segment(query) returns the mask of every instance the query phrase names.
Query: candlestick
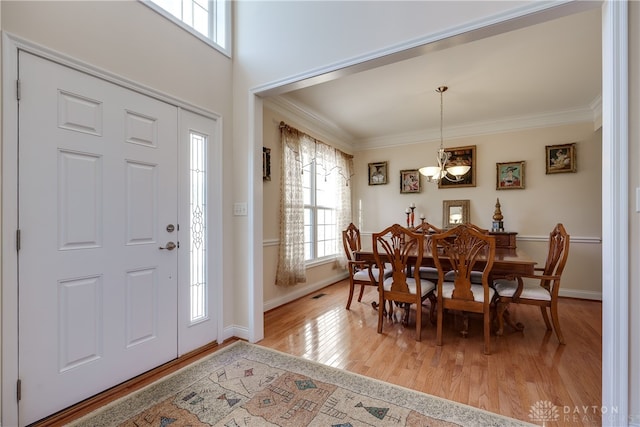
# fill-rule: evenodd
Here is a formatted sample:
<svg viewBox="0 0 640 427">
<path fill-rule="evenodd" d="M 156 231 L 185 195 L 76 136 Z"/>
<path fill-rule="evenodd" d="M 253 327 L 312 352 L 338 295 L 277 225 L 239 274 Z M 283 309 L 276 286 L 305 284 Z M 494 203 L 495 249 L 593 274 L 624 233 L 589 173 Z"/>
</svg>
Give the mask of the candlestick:
<svg viewBox="0 0 640 427">
<path fill-rule="evenodd" d="M 406 215 L 406 221 L 407 227 L 410 227 L 410 210 L 408 207 L 405 211 Z"/>
<path fill-rule="evenodd" d="M 410 218 L 411 226 L 413 229 L 414 225 L 414 215 L 415 205 L 413 202 L 410 207 L 411 211 Z"/>
<path fill-rule="evenodd" d="M 421 212 L 419 216 L 422 224 L 423 223 L 425 222 L 425 215 L 422 213 Z"/>
</svg>

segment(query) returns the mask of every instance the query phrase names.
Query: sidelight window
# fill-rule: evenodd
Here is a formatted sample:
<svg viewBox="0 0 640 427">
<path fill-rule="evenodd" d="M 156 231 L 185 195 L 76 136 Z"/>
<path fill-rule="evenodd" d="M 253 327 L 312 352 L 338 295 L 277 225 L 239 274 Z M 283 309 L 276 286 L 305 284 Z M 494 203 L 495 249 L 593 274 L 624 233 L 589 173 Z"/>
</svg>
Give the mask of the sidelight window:
<svg viewBox="0 0 640 427">
<path fill-rule="evenodd" d="M 194 132 L 190 132 L 190 235 L 191 246 L 190 251 L 190 298 L 191 302 L 190 317 L 191 322 L 196 322 L 208 317 L 207 296 L 207 270 L 206 266 L 207 246 L 206 232 L 207 224 L 206 176 L 207 172 L 207 137 Z"/>
</svg>

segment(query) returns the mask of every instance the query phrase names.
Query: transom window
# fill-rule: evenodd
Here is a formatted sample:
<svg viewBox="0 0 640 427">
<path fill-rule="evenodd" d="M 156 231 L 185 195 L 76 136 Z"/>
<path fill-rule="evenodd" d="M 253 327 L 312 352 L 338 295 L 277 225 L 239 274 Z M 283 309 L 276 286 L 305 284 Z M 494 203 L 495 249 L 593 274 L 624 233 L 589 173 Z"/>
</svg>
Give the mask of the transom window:
<svg viewBox="0 0 640 427">
<path fill-rule="evenodd" d="M 230 57 L 230 27 L 230 0 L 142 0 L 143 3 L 222 52 Z"/>
<path fill-rule="evenodd" d="M 311 261 L 336 255 L 338 249 L 337 232 L 337 212 L 335 188 L 337 173 L 326 174 L 323 168 L 312 162 L 303 167 L 304 227 L 304 237 L 305 261 Z"/>
</svg>

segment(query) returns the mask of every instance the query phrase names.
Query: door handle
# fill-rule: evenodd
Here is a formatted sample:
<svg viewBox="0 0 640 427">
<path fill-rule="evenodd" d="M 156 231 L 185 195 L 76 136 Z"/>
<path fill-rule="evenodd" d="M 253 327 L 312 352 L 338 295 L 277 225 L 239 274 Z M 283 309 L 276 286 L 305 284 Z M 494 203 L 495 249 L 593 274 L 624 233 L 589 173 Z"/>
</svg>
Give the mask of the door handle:
<svg viewBox="0 0 640 427">
<path fill-rule="evenodd" d="M 170 251 L 175 249 L 177 246 L 174 242 L 170 241 L 168 241 L 165 247 L 160 246 L 159 249 L 161 250 L 165 250 L 165 249 Z"/>
</svg>

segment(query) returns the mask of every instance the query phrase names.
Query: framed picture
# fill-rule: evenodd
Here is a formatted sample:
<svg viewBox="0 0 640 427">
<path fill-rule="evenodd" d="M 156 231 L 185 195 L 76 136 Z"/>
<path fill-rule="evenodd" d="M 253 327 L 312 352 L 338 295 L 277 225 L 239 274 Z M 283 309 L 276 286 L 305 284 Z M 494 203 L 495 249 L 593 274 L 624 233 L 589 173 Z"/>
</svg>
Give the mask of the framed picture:
<svg viewBox="0 0 640 427">
<path fill-rule="evenodd" d="M 263 147 L 263 180 L 266 181 L 270 181 L 271 179 L 271 155 L 270 153 L 271 149 L 269 148 Z"/>
<path fill-rule="evenodd" d="M 445 148 L 445 152 L 449 153 L 449 159 L 446 166 L 466 165 L 472 168 L 458 180 L 452 180 L 445 178 L 441 179 L 438 184 L 439 188 L 476 187 L 476 146 L 470 146 L 451 148 Z"/>
<path fill-rule="evenodd" d="M 400 170 L 400 193 L 419 193 L 421 189 L 420 173 L 416 168 L 411 170 Z"/>
<path fill-rule="evenodd" d="M 470 222 L 470 200 L 443 200 L 443 229 L 449 229 L 455 227 L 461 224 Z"/>
<path fill-rule="evenodd" d="M 525 189 L 525 161 L 519 161 L 515 162 L 496 163 L 497 168 L 496 183 L 496 190 L 517 189 Z"/>
<path fill-rule="evenodd" d="M 378 185 L 387 183 L 387 162 L 378 162 L 374 163 L 368 163 L 368 181 L 369 185 Z"/>
<path fill-rule="evenodd" d="M 546 146 L 546 174 L 561 173 L 573 173 L 577 171 L 576 166 L 576 143 L 569 143 L 571 144 L 551 145 Z"/>
</svg>

